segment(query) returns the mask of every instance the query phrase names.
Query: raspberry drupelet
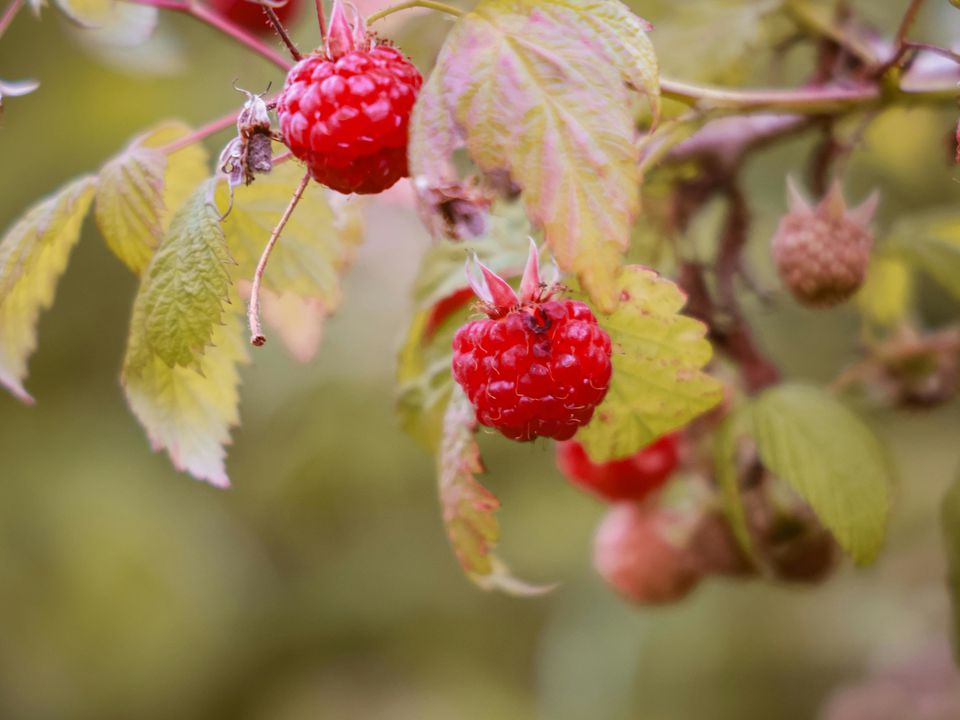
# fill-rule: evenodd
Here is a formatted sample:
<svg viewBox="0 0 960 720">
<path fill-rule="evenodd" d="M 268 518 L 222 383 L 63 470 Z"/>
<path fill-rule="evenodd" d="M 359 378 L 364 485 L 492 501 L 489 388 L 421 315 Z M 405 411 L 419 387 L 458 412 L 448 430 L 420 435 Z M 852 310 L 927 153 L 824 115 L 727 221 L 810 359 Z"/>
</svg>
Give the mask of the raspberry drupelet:
<svg viewBox="0 0 960 720">
<path fill-rule="evenodd" d="M 587 424 L 608 390 L 611 374 L 611 341 L 587 305 L 579 301 L 552 298 L 552 290 L 540 283 L 537 248 L 532 245 L 519 297 L 507 283 L 477 261 L 485 282 L 470 281 L 488 318 L 470 321 L 458 330 L 453 341 L 453 376 L 463 388 L 475 409 L 478 422 L 518 441 L 530 441 L 537 437 L 549 437 L 560 440 L 570 439 L 580 427 Z"/>
<path fill-rule="evenodd" d="M 306 163 L 313 180 L 341 193 L 373 194 L 381 192 L 408 175 L 407 152 L 409 119 L 422 81 L 420 71 L 397 49 L 388 45 L 374 45 L 360 19 L 353 28 L 349 27 L 340 3 L 335 3 L 326 45 L 319 53 L 304 58 L 290 70 L 276 108 L 283 139 L 293 155 Z"/>
</svg>

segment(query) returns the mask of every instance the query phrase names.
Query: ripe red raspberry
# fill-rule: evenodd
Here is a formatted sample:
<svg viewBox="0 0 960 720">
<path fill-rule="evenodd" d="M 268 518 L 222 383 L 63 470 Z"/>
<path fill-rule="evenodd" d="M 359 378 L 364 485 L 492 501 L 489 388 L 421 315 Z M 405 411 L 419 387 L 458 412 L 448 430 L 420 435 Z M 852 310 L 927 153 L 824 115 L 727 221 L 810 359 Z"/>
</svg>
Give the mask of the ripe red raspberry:
<svg viewBox="0 0 960 720">
<path fill-rule="evenodd" d="M 274 33 L 274 31 L 261 6 L 257 3 L 246 0 L 210 0 L 210 7 L 217 13 L 233 23 L 253 33 L 266 36 Z M 281 22 L 286 25 L 293 21 L 299 13 L 301 6 L 302 0 L 288 0 L 285 5 L 273 7 L 274 11 Z"/>
<path fill-rule="evenodd" d="M 560 470 L 576 485 L 608 501 L 641 500 L 662 487 L 677 467 L 679 456 L 679 435 L 675 433 L 666 435 L 629 457 L 604 463 L 595 463 L 591 461 L 582 445 L 574 440 L 557 444 L 557 463 Z"/>
<path fill-rule="evenodd" d="M 484 278 L 483 284 L 471 280 L 471 285 L 482 301 L 487 318 L 470 322 L 458 329 L 453 341 L 453 376 L 463 388 L 476 410 L 478 423 L 498 429 L 506 437 L 520 441 L 528 441 L 540 436 L 566 440 L 591 419 L 595 408 L 603 399 L 608 389 L 611 373 L 611 341 L 585 303 L 569 300 L 552 300 L 550 290 L 540 283 L 537 249 L 531 243 L 531 253 L 518 296 L 508 284 L 478 262 Z"/>
<path fill-rule="evenodd" d="M 289 72 L 277 108 L 282 137 L 293 155 L 307 164 L 311 176 L 318 182 L 342 193 L 372 194 L 381 192 L 408 175 L 407 152 L 409 118 L 423 79 L 416 68 L 398 49 L 385 45 L 373 46 L 364 25 L 349 27 L 340 2 L 335 2 L 325 48 L 297 63 Z"/>
<path fill-rule="evenodd" d="M 782 217 L 772 242 L 773 256 L 781 279 L 797 300 L 803 304 L 814 307 L 828 307 L 844 302 L 857 291 L 865 279 L 874 238 L 869 225 L 876 208 L 878 197 L 875 193 L 860 206 L 851 210 L 847 209 L 839 184 L 835 183 L 827 195 L 814 208 L 803 198 L 791 182 L 788 187 L 790 211 Z"/>
<path fill-rule="evenodd" d="M 594 568 L 620 595 L 641 605 L 667 604 L 682 599 L 697 585 L 702 576 L 699 564 L 689 551 L 671 540 L 674 522 L 669 515 L 648 504 L 623 503 L 613 506 L 597 529 L 594 547 Z"/>
</svg>

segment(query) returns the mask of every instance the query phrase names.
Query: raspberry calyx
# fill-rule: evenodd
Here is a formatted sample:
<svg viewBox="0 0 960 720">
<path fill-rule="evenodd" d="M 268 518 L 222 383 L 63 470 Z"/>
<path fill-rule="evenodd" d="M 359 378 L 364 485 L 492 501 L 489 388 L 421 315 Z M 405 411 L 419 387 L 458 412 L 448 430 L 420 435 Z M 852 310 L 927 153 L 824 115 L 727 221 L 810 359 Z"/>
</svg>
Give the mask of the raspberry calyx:
<svg viewBox="0 0 960 720">
<path fill-rule="evenodd" d="M 592 418 L 595 409 L 607 393 L 611 375 L 611 340 L 584 302 L 554 298 L 557 287 L 540 282 L 539 254 L 533 241 L 518 295 L 508 283 L 476 259 L 472 261 L 480 270 L 480 278 L 474 277 L 468 260 L 467 274 L 469 284 L 480 299 L 480 307 L 488 317 L 469 322 L 457 330 L 453 340 L 452 374 L 475 407 L 478 423 L 496 429 L 511 440 L 529 441 L 542 436 L 566 441 Z"/>
<path fill-rule="evenodd" d="M 296 64 L 288 74 L 276 108 L 283 140 L 294 156 L 305 162 L 314 180 L 341 193 L 373 194 L 381 192 L 408 175 L 407 152 L 409 118 L 422 82 L 420 72 L 399 50 L 389 45 L 375 43 L 358 14 L 349 20 L 342 0 L 334 0 L 325 46 Z"/>
</svg>

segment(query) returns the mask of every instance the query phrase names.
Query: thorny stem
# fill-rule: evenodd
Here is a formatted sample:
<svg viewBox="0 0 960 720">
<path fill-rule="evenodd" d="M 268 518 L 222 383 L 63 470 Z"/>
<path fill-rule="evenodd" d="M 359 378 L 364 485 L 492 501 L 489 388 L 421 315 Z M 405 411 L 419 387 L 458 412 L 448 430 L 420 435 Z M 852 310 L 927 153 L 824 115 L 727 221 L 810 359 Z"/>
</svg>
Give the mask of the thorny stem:
<svg viewBox="0 0 960 720">
<path fill-rule="evenodd" d="M 21 8 L 22 8 L 26 0 L 12 0 L 10 3 L 0 16 L 0 35 L 1 37 L 12 22 Z"/>
<path fill-rule="evenodd" d="M 286 29 L 280 20 L 273 8 L 266 4 L 262 5 L 264 13 L 295 61 L 301 61 L 302 55 L 297 47 L 290 37 Z"/>
<path fill-rule="evenodd" d="M 421 8 L 434 10 L 458 17 L 464 14 L 460 9 L 440 2 L 436 2 L 432 0 L 409 0 L 386 8 L 367 17 L 368 26 L 390 15 L 403 10 L 415 8 Z"/>
<path fill-rule="evenodd" d="M 182 13 L 190 16 L 214 28 L 233 39 L 272 63 L 285 72 L 292 68 L 292 63 L 280 54 L 249 33 L 219 15 L 205 6 L 188 0 L 124 0 L 133 4 L 150 6 Z"/>
<path fill-rule="evenodd" d="M 252 284 L 248 313 L 248 320 L 251 337 L 250 341 L 253 346 L 262 346 L 266 341 L 260 321 L 260 292 L 262 280 L 270 255 L 278 240 L 282 231 L 300 200 L 310 180 L 310 174 L 306 173 L 300 182 L 283 214 L 272 232 L 256 268 Z"/>
</svg>

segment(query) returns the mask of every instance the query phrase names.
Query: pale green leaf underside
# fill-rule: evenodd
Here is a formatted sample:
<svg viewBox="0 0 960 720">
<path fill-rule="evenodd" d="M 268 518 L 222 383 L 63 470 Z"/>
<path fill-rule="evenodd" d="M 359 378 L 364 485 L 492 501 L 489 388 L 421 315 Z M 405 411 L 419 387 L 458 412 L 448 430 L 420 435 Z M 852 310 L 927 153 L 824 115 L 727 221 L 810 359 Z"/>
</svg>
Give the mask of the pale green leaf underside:
<svg viewBox="0 0 960 720">
<path fill-rule="evenodd" d="M 879 441 L 860 419 L 825 391 L 812 387 L 788 384 L 766 390 L 751 405 L 753 435 L 764 465 L 784 480 L 810 505 L 821 521 L 833 534 L 841 546 L 859 564 L 866 564 L 874 559 L 882 544 L 889 512 L 892 474 Z"/>
<path fill-rule="evenodd" d="M 572 0 L 484 0 L 458 22 L 448 37 L 433 74 L 418 103 L 411 133 L 411 155 L 413 176 L 424 176 L 434 184 L 449 180 L 449 156 L 461 141 L 480 169 L 491 174 L 507 173 L 521 188 L 528 215 L 541 229 L 561 269 L 577 273 L 596 304 L 606 311 L 616 305 L 613 284 L 619 261 L 629 241 L 631 223 L 639 211 L 639 168 L 631 90 L 624 81 L 628 77 L 655 101 L 657 92 L 655 60 L 638 21 L 617 1 L 595 2 Z"/>
<path fill-rule="evenodd" d="M 713 353 L 705 336 L 706 328 L 699 321 L 679 314 L 686 298 L 674 283 L 641 266 L 632 265 L 624 268 L 617 281 L 619 302 L 615 311 L 607 316 L 598 316 L 601 326 L 609 333 L 613 346 L 613 372 L 607 396 L 598 408 L 591 423 L 579 431 L 576 437 L 595 461 L 600 462 L 631 455 L 661 435 L 681 427 L 717 404 L 723 395 L 720 383 L 702 371 Z"/>
<path fill-rule="evenodd" d="M 225 244 L 217 211 L 208 203 L 209 183 L 202 183 L 175 214 L 165 238 L 153 256 L 145 272 L 135 301 L 129 343 L 124 367 L 126 372 L 144 366 L 155 357 L 170 366 L 195 366 L 209 343 L 215 327 L 220 321 L 231 283 L 226 266 L 232 262 Z"/>
<path fill-rule="evenodd" d="M 156 28 L 158 17 L 158 8 L 111 0 L 54 0 L 54 4 L 72 21 L 83 27 L 109 32 L 110 36 L 120 39 L 126 47 L 133 47 L 147 40 Z"/>
<path fill-rule="evenodd" d="M 245 328 L 238 313 L 230 313 L 214 328 L 210 343 L 196 367 L 169 366 L 158 356 L 152 355 L 137 369 L 127 368 L 124 378 L 124 390 L 132 410 L 145 429 L 154 450 L 166 450 L 177 469 L 221 487 L 229 486 L 229 481 L 224 465 L 225 447 L 230 441 L 230 428 L 238 424 L 239 386 L 238 365 L 247 359 Z"/>
<path fill-rule="evenodd" d="M 80 235 L 81 226 L 94 194 L 95 178 L 88 176 L 72 182 L 50 197 L 35 204 L 5 233 L 0 243 L 0 382 L 22 401 L 33 401 L 22 385 L 27 373 L 27 360 L 36 347 L 36 325 L 40 313 L 51 306 L 59 279 L 66 267 L 70 254 Z"/>
<path fill-rule="evenodd" d="M 202 146 L 194 144 L 168 154 L 161 148 L 190 132 L 190 127 L 178 122 L 169 122 L 138 137 L 120 154 L 106 163 L 99 173 L 95 212 L 97 223 L 108 246 L 121 261 L 139 275 L 145 268 L 168 228 L 172 215 L 207 176 L 208 157 Z"/>
<path fill-rule="evenodd" d="M 909 219 L 899 224 L 889 242 L 885 244 L 884 249 L 897 254 L 907 262 L 923 270 L 954 296 L 960 297 L 960 216 L 946 214 L 934 214 Z"/>
</svg>

